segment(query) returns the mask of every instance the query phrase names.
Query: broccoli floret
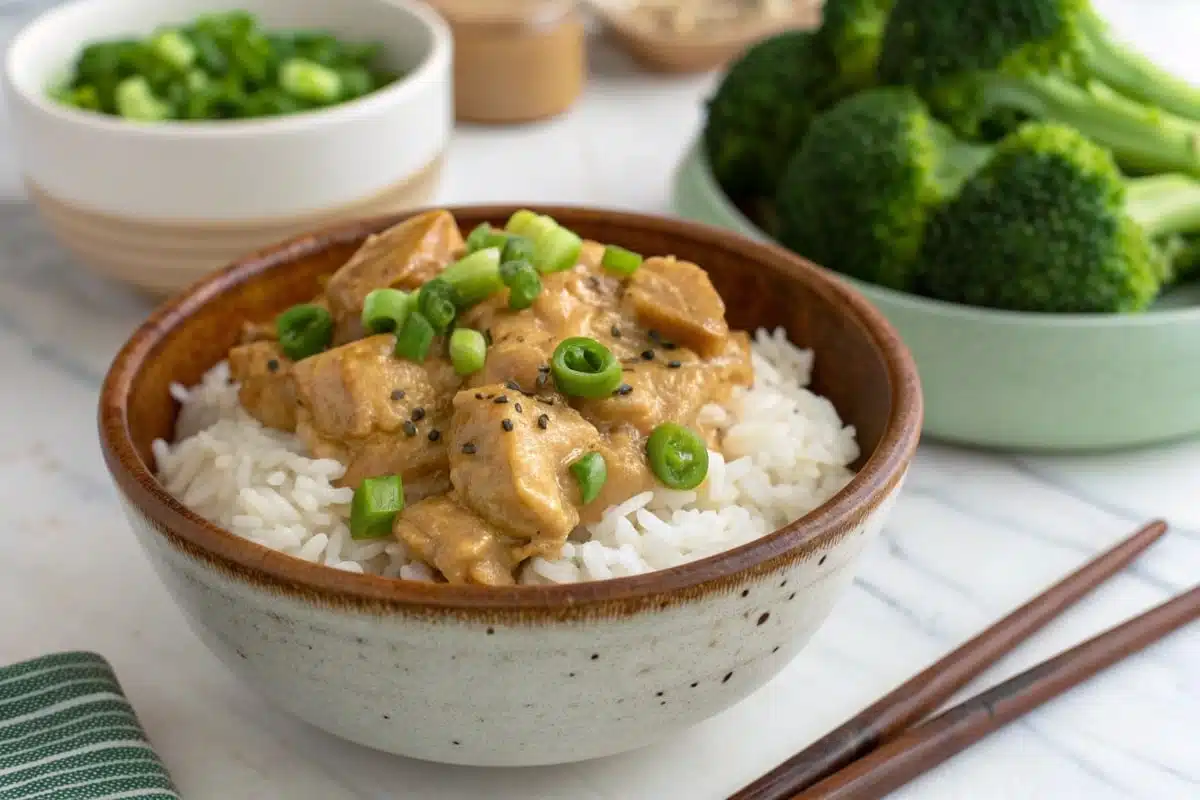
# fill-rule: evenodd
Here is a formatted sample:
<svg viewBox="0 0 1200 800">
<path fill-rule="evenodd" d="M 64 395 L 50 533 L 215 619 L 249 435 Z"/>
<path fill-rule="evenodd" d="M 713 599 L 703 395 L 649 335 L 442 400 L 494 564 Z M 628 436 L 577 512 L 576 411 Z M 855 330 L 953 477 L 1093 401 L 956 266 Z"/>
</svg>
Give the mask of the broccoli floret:
<svg viewBox="0 0 1200 800">
<path fill-rule="evenodd" d="M 703 133 L 704 146 L 714 177 L 728 195 L 737 202 L 771 196 L 783 164 L 801 141 L 813 117 L 826 103 L 827 81 L 811 32 L 791 31 L 763 40 L 746 51 L 729 69 L 707 104 L 707 116 Z"/>
<path fill-rule="evenodd" d="M 806 138 L 786 169 L 776 199 L 779 240 L 786 246 L 828 268 L 870 282 L 901 290 L 913 290 L 918 277 L 916 268 L 927 219 L 940 203 L 954 194 L 963 179 L 980 166 L 990 153 L 988 148 L 959 141 L 947 128 L 930 117 L 923 103 L 910 89 L 895 87 L 866 90 L 839 103 L 814 121 Z"/>
<path fill-rule="evenodd" d="M 825 0 L 822 10 L 822 22 L 817 36 L 834 69 L 838 82 L 846 95 L 875 85 L 877 68 L 883 35 L 894 0 Z"/>
<path fill-rule="evenodd" d="M 1067 124 L 1114 152 L 1124 166 L 1150 171 L 1176 171 L 1200 176 L 1200 125 L 1122 94 L 1102 81 L 1129 65 L 1112 47 L 1097 45 L 1097 20 L 1086 0 L 974 0 L 968 3 L 948 3 L 925 0 L 896 0 L 885 31 L 879 63 L 880 82 L 915 86 L 933 109 L 965 135 L 975 136 L 989 119 L 1017 112 L 1038 120 Z M 1159 90 L 1162 95 L 1172 94 L 1168 86 Z"/>
<path fill-rule="evenodd" d="M 784 164 L 801 142 L 814 116 L 844 97 L 875 84 L 876 64 L 886 20 L 893 0 L 825 0 L 821 28 L 815 32 L 791 31 L 769 37 L 749 48 L 729 68 L 708 104 L 704 135 L 705 150 L 715 178 L 729 196 L 742 205 L 773 196 Z"/>
<path fill-rule="evenodd" d="M 1118 312 L 1144 310 L 1172 277 L 1170 262 L 1153 241 L 1174 233 L 1200 230 L 1200 184 L 1179 174 L 1125 180 L 1108 152 L 1069 127 L 1033 122 L 1000 142 L 988 163 L 964 183 L 957 195 L 934 214 L 926 231 L 921 255 L 927 292 L 935 298 L 972 305 L 1033 312 Z"/>
</svg>

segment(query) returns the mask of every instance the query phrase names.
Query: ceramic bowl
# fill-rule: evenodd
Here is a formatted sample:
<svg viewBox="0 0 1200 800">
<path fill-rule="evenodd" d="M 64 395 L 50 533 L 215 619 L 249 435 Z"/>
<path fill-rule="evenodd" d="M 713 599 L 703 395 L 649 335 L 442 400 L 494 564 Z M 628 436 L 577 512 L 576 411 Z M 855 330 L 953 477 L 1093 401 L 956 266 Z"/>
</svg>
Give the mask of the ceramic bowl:
<svg viewBox="0 0 1200 800">
<path fill-rule="evenodd" d="M 84 44 L 114 36 L 146 34 L 161 24 L 186 21 L 213 9 L 208 0 L 72 0 L 41 14 L 14 38 L 6 56 L 4 83 L 27 189 L 48 227 L 83 263 L 103 273 L 157 292 L 171 292 L 248 251 L 336 220 L 411 208 L 431 201 L 453 121 L 450 34 L 441 17 L 416 0 L 341 0 L 325 3 L 284 0 L 243 0 L 238 7 L 256 14 L 268 28 L 324 28 L 353 41 L 382 41 L 389 67 L 405 71 L 405 79 L 359 100 L 316 111 L 283 117 L 246 120 L 140 124 L 60 106 L 46 98 L 46 88 L 61 77 Z"/>
<path fill-rule="evenodd" d="M 856 430 L 864 454 L 854 480 L 828 503 L 796 522 L 751 544 L 679 567 L 635 577 L 572 585 L 498 588 L 410 582 L 344 572 L 269 550 L 206 523 L 165 492 L 153 475 L 151 442 L 172 432 L 176 409 L 168 390 L 171 381 L 194 384 L 233 344 L 240 320 L 265 318 L 314 294 L 321 278 L 339 266 L 365 237 L 399 221 L 394 217 L 344 225 L 263 251 L 209 277 L 154 312 L 118 354 L 101 391 L 100 434 L 104 454 L 136 537 L 199 636 L 230 668 L 276 705 L 335 735 L 382 750 L 428 760 L 471 765 L 536 765 L 583 760 L 636 748 L 712 716 L 748 695 L 785 666 L 818 628 L 853 575 L 856 560 L 888 516 L 918 442 L 921 414 L 921 390 L 909 355 L 885 320 L 847 285 L 785 251 L 705 226 L 670 219 L 574 208 L 542 208 L 581 235 L 651 253 L 671 253 L 704 265 L 729 306 L 730 324 L 740 327 L 784 325 L 795 343 L 816 348 L 815 389 L 829 398 Z M 451 208 L 464 230 L 484 221 L 502 225 L 514 208 Z"/>
<path fill-rule="evenodd" d="M 1152 310 L 1138 315 L 1033 314 L 985 309 L 937 301 L 847 279 L 889 319 L 915 356 L 925 396 L 925 434 L 948 442 L 1003 449 L 1063 451 L 1103 450 L 1153 444 L 1200 434 L 1200 318 L 1200 284 L 1173 291 Z M 697 143 L 684 158 L 676 175 L 672 203 L 681 216 L 729 229 L 763 242 L 770 238 L 726 198 L 709 170 L 702 148 Z"/>
</svg>

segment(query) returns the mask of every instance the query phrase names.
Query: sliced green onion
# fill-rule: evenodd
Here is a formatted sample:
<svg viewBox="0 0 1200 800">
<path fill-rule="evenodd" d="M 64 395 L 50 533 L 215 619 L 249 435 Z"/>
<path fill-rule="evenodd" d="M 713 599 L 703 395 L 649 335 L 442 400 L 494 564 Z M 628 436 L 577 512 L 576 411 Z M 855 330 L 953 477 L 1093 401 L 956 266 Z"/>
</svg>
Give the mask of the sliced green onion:
<svg viewBox="0 0 1200 800">
<path fill-rule="evenodd" d="M 445 333 L 454 320 L 457 313 L 457 300 L 455 291 L 450 283 L 439 277 L 425 283 L 420 289 L 417 299 L 417 308 L 436 333 Z"/>
<path fill-rule="evenodd" d="M 411 310 L 413 298 L 407 293 L 393 288 L 384 288 L 371 291 L 364 300 L 362 315 L 362 326 L 368 333 L 375 334 L 399 330 L 404 324 Z"/>
<path fill-rule="evenodd" d="M 487 345 L 485 337 L 478 331 L 467 328 L 456 328 L 449 338 L 449 355 L 453 367 L 459 375 L 468 375 L 481 370 L 485 366 Z"/>
<path fill-rule="evenodd" d="M 604 251 L 601 262 L 603 268 L 613 273 L 623 276 L 632 275 L 641 265 L 644 259 L 640 254 L 634 252 L 616 245 L 607 245 Z"/>
<path fill-rule="evenodd" d="M 334 324 L 330 312 L 319 304 L 300 304 L 291 307 L 278 317 L 276 323 L 277 335 L 280 347 L 288 358 L 294 361 L 302 360 L 325 350 L 332 341 Z"/>
<path fill-rule="evenodd" d="M 527 238 L 520 236 L 510 235 L 504 244 L 501 255 L 501 259 L 502 263 L 515 261 L 527 261 L 532 262 L 534 251 L 534 246 Z"/>
<path fill-rule="evenodd" d="M 364 479 L 355 491 L 351 503 L 350 534 L 354 540 L 381 538 L 391 534 L 394 518 L 404 508 L 405 502 L 403 485 L 401 475 L 388 475 Z"/>
<path fill-rule="evenodd" d="M 530 307 L 541 292 L 543 287 L 540 277 L 536 269 L 526 261 L 512 261 L 501 265 L 502 276 L 505 280 L 505 284 L 510 289 L 509 298 L 509 308 L 513 310 L 521 310 Z"/>
<path fill-rule="evenodd" d="M 473 229 L 466 239 L 467 252 L 472 253 L 487 248 L 503 248 L 511 236 L 502 231 L 494 229 L 490 224 L 485 222 Z"/>
<path fill-rule="evenodd" d="M 196 48 L 180 31 L 173 29 L 166 29 L 153 36 L 150 41 L 150 48 L 153 53 L 179 71 L 183 71 L 191 67 L 196 58 Z"/>
<path fill-rule="evenodd" d="M 171 113 L 169 105 L 156 97 L 147 79 L 139 74 L 120 81 L 115 90 L 115 103 L 118 114 L 127 119 L 141 121 L 158 121 L 168 119 Z"/>
<path fill-rule="evenodd" d="M 569 469 L 578 483 L 583 506 L 589 504 L 599 495 L 605 483 L 607 476 L 607 467 L 603 456 L 596 452 L 592 452 L 585 455 L 570 465 Z"/>
<path fill-rule="evenodd" d="M 608 396 L 620 385 L 622 377 L 621 365 L 609 349 L 596 340 L 586 337 L 571 337 L 564 340 L 555 348 L 551 360 L 551 371 L 557 387 L 565 395 L 586 398 L 599 398 Z"/>
<path fill-rule="evenodd" d="M 577 265 L 582 249 L 582 240 L 578 235 L 566 228 L 560 226 L 537 241 L 534 263 L 538 270 L 544 273 L 552 273 L 567 270 Z"/>
<path fill-rule="evenodd" d="M 439 275 L 439 279 L 449 284 L 454 291 L 457 308 L 462 309 L 467 308 L 489 297 L 504 287 L 500 272 L 500 260 L 501 250 L 497 247 L 488 247 L 473 252 L 445 268 Z"/>
<path fill-rule="evenodd" d="M 394 352 L 396 356 L 420 363 L 425 361 L 435 334 L 434 328 L 420 311 L 411 311 L 396 337 Z"/>
<path fill-rule="evenodd" d="M 707 474 L 709 462 L 707 447 L 701 438 L 691 430 L 675 423 L 662 423 L 654 429 L 647 441 L 646 449 L 648 461 L 652 471 L 661 483 L 673 490 L 692 490 L 703 482 Z"/>
<path fill-rule="evenodd" d="M 557 223 L 549 216 L 541 215 L 529 210 L 522 209 L 515 212 L 505 225 L 505 230 L 509 233 L 524 237 L 535 243 L 546 233 L 557 227 Z"/>
<path fill-rule="evenodd" d="M 342 80 L 336 71 L 319 63 L 300 58 L 292 58 L 284 62 L 279 69 L 279 85 L 287 93 L 300 99 L 318 103 L 333 103 L 339 99 L 342 89 Z"/>
<path fill-rule="evenodd" d="M 550 273 L 569 269 L 577 263 L 582 247 L 582 241 L 580 237 L 548 216 L 523 209 L 513 213 L 506 225 L 506 230 L 510 233 L 526 238 L 531 242 L 534 250 L 532 261 L 535 267 L 542 273 Z"/>
</svg>

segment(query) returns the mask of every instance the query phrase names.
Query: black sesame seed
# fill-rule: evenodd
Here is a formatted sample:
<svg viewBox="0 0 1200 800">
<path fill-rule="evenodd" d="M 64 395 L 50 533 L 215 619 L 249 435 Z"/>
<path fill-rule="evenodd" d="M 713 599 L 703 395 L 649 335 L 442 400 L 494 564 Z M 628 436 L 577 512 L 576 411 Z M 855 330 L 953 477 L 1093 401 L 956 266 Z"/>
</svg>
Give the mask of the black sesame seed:
<svg viewBox="0 0 1200 800">
<path fill-rule="evenodd" d="M 414 423 L 410 421 L 405 421 L 403 428 L 407 436 L 412 437 L 417 435 L 417 429 Z"/>
<path fill-rule="evenodd" d="M 472 455 L 476 453 L 477 449 L 475 444 L 471 442 L 462 445 L 461 452 L 467 455 Z"/>
<path fill-rule="evenodd" d="M 502 394 L 494 398 L 493 403 L 498 404 L 506 404 L 508 401 L 507 395 Z"/>
<path fill-rule="evenodd" d="M 426 414 L 424 407 L 417 407 L 412 410 L 410 417 L 411 416 L 412 421 L 416 422 L 420 421 L 425 418 Z"/>
<path fill-rule="evenodd" d="M 548 428 L 549 419 L 548 415 L 542 413 L 537 419 L 537 424 L 539 428 L 544 430 Z"/>
<path fill-rule="evenodd" d="M 523 413 L 523 408 L 520 402 L 516 402 L 515 404 L 514 402 L 514 410 L 518 413 Z"/>
<path fill-rule="evenodd" d="M 648 349 L 641 352 L 640 355 L 641 359 L 648 361 L 654 359 L 654 352 L 652 349 Z"/>
<path fill-rule="evenodd" d="M 435 442 L 439 440 L 441 435 L 439 430 L 433 428 L 428 434 L 428 441 Z"/>
<path fill-rule="evenodd" d="M 621 329 L 616 325 L 612 325 L 610 332 L 613 338 L 621 338 L 622 334 Z"/>
<path fill-rule="evenodd" d="M 505 432 L 511 432 L 514 426 L 510 419 L 504 418 L 501 423 L 501 426 Z"/>
<path fill-rule="evenodd" d="M 681 368 L 682 364 L 679 360 L 672 360 L 667 363 L 667 367 L 673 369 L 677 369 Z"/>
<path fill-rule="evenodd" d="M 280 365 L 277 359 L 271 358 L 273 359 L 268 360 L 266 365 L 268 370 L 273 373 L 278 371 Z"/>
<path fill-rule="evenodd" d="M 475 398 L 479 400 L 483 400 L 485 398 L 484 397 L 483 393 L 479 392 L 475 393 Z"/>
<path fill-rule="evenodd" d="M 548 382 L 549 375 L 545 373 L 539 373 L 536 379 L 535 384 L 538 389 L 544 388 Z"/>
<path fill-rule="evenodd" d="M 510 380 L 505 383 L 505 387 L 513 391 L 520 391 L 520 386 L 514 380 Z"/>
<path fill-rule="evenodd" d="M 401 389 L 396 389 L 392 391 L 390 396 L 393 401 L 398 401 L 404 399 L 406 395 L 405 391 Z"/>
<path fill-rule="evenodd" d="M 628 384 L 623 383 L 616 389 L 615 394 L 621 396 L 625 396 L 629 394 L 633 391 L 633 387 Z"/>
</svg>

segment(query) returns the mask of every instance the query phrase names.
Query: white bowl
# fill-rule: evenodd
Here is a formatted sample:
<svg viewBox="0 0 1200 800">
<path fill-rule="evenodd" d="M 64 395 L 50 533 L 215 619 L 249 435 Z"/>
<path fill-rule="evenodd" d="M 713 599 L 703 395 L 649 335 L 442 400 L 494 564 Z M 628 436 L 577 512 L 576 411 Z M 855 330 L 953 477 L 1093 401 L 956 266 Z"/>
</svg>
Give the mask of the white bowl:
<svg viewBox="0 0 1200 800">
<path fill-rule="evenodd" d="M 237 6 L 258 16 L 266 28 L 322 28 L 353 41 L 382 41 L 389 67 L 405 71 L 407 77 L 369 96 L 330 108 L 283 117 L 248 120 L 140 123 L 64 107 L 47 98 L 47 88 L 64 74 L 83 45 L 109 37 L 146 34 L 159 25 L 185 22 L 214 8 L 207 0 L 74 0 L 41 14 L 15 37 L 5 59 L 4 82 L 27 186 L 44 217 L 59 238 L 87 263 L 104 272 L 155 290 L 175 290 L 246 252 L 331 221 L 418 206 L 431 200 L 442 155 L 453 126 L 451 33 L 441 18 L 425 4 L 408 0 L 242 0 Z"/>
</svg>

